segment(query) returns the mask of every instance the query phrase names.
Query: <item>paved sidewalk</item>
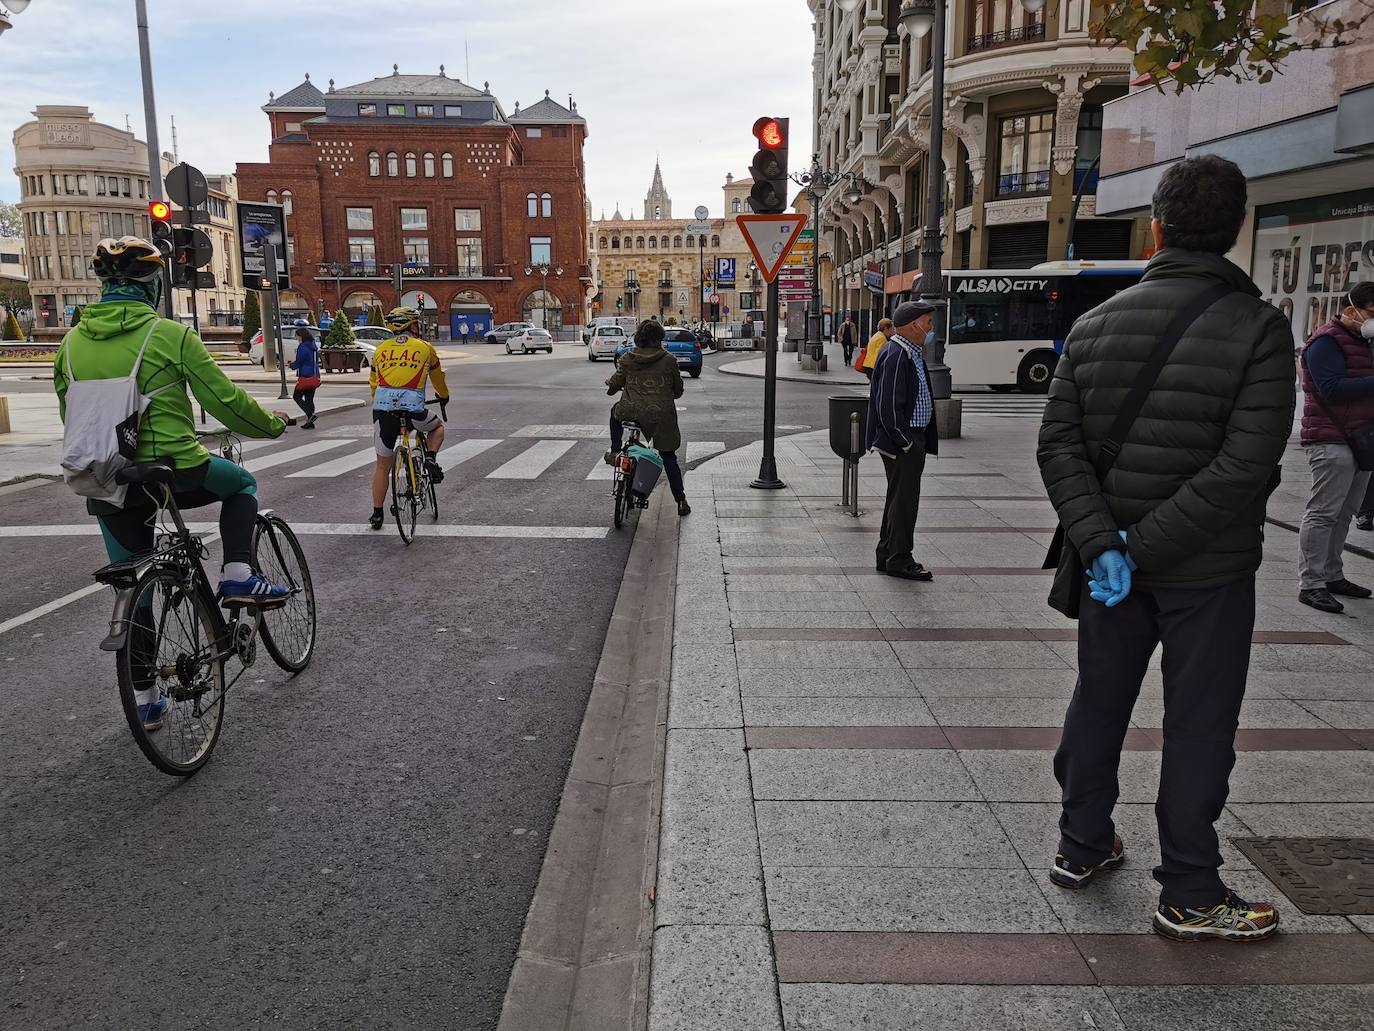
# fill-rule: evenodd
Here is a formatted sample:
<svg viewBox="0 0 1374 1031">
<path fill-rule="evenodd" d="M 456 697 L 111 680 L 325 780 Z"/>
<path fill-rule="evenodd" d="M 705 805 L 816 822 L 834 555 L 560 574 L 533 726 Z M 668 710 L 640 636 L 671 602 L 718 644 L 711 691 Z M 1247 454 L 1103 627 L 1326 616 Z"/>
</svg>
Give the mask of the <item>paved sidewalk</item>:
<svg viewBox="0 0 1374 1031">
<path fill-rule="evenodd" d="M 842 348 L 838 343 L 827 343 L 826 352 L 829 359 L 827 369 L 820 373 L 804 370 L 798 360 L 796 352 L 783 352 L 778 355 L 778 378 L 785 381 L 809 383 L 834 387 L 855 387 L 867 389 L 868 379 L 844 363 Z M 719 372 L 761 378 L 765 376 L 765 357 L 753 357 L 735 361 L 729 352 L 723 352 Z"/>
<path fill-rule="evenodd" d="M 1175 945 L 1148 933 L 1158 847 L 1153 815 L 1161 741 L 1162 701 L 1158 669 L 1148 677 L 1122 759 L 1118 825 L 1127 845 L 1127 865 L 1079 895 L 1058 891 L 1045 876 L 1055 851 L 1058 791 L 1050 761 L 1075 676 L 1075 625 L 1045 607 L 1049 577 L 1038 569 L 1055 521 L 1034 467 L 1034 422 L 974 418 L 927 470 L 916 556 L 937 573 L 934 584 L 910 584 L 874 574 L 873 554 L 883 483 L 878 461 L 861 464 L 864 515 L 856 522 L 836 507 L 840 470 L 820 432 L 779 441 L 780 492 L 751 491 L 759 448 L 723 455 L 688 475 L 695 510 L 681 528 L 651 991 L 651 1031 L 896 1031 L 915 1028 L 1060 1029 L 1372 1028 L 1374 1019 L 1374 916 L 1303 915 L 1229 840 L 1246 836 L 1374 836 L 1374 602 L 1354 602 L 1343 616 L 1324 616 L 1296 603 L 1296 533 L 1270 526 L 1260 581 L 1259 617 L 1230 801 L 1220 825 L 1228 881 L 1245 895 L 1272 899 L 1283 911 L 1279 940 L 1262 945 Z M 1304 495 L 1301 453 L 1291 456 L 1282 507 Z M 1350 578 L 1374 582 L 1374 561 L 1351 555 Z"/>
</svg>

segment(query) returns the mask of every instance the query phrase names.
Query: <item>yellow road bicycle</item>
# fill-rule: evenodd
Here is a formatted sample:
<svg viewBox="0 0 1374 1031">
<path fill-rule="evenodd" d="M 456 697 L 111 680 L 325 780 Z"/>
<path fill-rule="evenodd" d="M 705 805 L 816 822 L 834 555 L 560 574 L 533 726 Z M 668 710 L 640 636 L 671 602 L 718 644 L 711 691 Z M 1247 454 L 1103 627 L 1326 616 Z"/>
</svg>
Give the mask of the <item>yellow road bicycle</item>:
<svg viewBox="0 0 1374 1031">
<path fill-rule="evenodd" d="M 398 412 L 401 424 L 393 457 L 391 481 L 391 512 L 394 516 L 401 539 L 408 545 L 414 541 L 418 516 L 422 511 L 429 511 L 436 522 L 438 517 L 437 496 L 425 458 L 427 451 L 427 434 L 415 428 L 408 413 Z M 446 421 L 446 403 L 438 398 L 425 403 L 430 406 L 438 405 Z M 412 445 L 412 432 L 416 442 Z"/>
</svg>

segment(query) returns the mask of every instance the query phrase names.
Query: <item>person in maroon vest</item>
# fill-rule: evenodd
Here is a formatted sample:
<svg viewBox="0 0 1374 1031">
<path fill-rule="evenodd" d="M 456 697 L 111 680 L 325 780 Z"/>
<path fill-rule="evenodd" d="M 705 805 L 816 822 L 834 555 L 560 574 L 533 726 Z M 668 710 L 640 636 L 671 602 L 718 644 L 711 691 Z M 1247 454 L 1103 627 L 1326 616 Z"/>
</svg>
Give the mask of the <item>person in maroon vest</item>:
<svg viewBox="0 0 1374 1031">
<path fill-rule="evenodd" d="M 1361 507 L 1371 479 L 1370 471 L 1359 468 L 1348 438 L 1352 432 L 1374 422 L 1374 281 L 1352 286 L 1343 312 L 1318 329 L 1302 351 L 1303 408 L 1301 438 L 1312 473 L 1312 487 L 1302 521 L 1300 536 L 1300 601 L 1323 612 L 1341 613 L 1344 605 L 1334 596 L 1368 599 L 1374 592 L 1344 578 L 1343 551 L 1353 517 Z"/>
</svg>

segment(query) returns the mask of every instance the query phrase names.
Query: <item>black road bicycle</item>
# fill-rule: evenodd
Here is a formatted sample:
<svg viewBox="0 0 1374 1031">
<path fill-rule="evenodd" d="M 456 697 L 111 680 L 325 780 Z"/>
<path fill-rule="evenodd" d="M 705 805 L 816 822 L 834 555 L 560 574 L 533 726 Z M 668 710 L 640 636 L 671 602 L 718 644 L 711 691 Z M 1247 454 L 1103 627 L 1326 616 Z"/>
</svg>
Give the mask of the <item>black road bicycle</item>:
<svg viewBox="0 0 1374 1031">
<path fill-rule="evenodd" d="M 295 534 L 281 517 L 268 510 L 259 511 L 252 541 L 253 568 L 272 582 L 288 587 L 291 593 L 279 602 L 221 605 L 203 564 L 209 553 L 200 535 L 191 533 L 171 492 L 175 471 L 164 462 L 128 466 L 118 480 L 160 496 L 156 516 L 163 527 L 151 551 L 103 567 L 93 574 L 96 580 L 116 588 L 116 599 L 108 636 L 99 644 L 102 650 L 115 653 L 120 697 L 131 732 L 144 755 L 163 773 L 189 777 L 207 762 L 221 732 L 226 693 L 256 660 L 259 637 L 275 663 L 293 676 L 309 666 L 316 644 L 316 600 L 306 558 Z M 159 729 L 149 731 L 140 717 L 136 692 L 154 690 L 169 702 Z M 235 658 L 241 667 L 227 682 L 225 664 Z M 226 440 L 220 453 L 236 451 L 235 445 Z"/>
</svg>

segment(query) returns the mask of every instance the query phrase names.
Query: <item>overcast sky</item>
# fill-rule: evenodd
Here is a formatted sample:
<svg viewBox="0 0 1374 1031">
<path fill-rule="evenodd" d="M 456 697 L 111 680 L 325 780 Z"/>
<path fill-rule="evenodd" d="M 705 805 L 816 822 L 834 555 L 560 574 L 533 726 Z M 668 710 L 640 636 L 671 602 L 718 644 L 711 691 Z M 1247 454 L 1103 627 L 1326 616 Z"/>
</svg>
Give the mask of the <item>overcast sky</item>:
<svg viewBox="0 0 1374 1031">
<path fill-rule="evenodd" d="M 804 0 L 529 0 L 517 3 L 486 0 L 233 0 L 149 0 L 161 148 L 171 150 L 170 116 L 176 116 L 180 157 L 208 173 L 231 172 L 237 162 L 266 161 L 268 136 L 262 104 L 297 85 L 307 71 L 323 90 L 332 77 L 340 87 L 390 73 L 394 61 L 404 73 L 437 73 L 439 66 L 477 86 L 488 80 L 507 112 L 550 94 L 564 104 L 571 92 L 588 123 L 587 176 L 593 214 L 641 211 L 658 155 L 677 218 L 703 203 L 720 215 L 725 173 L 745 174 L 752 151 L 751 123 L 760 114 L 791 116 L 793 168 L 810 154 L 811 17 Z M 144 137 L 134 0 L 35 0 L 0 39 L 0 200 L 18 200 L 12 134 L 38 104 L 86 104 L 102 122 L 124 127 L 126 114 L 139 139 Z"/>
</svg>

